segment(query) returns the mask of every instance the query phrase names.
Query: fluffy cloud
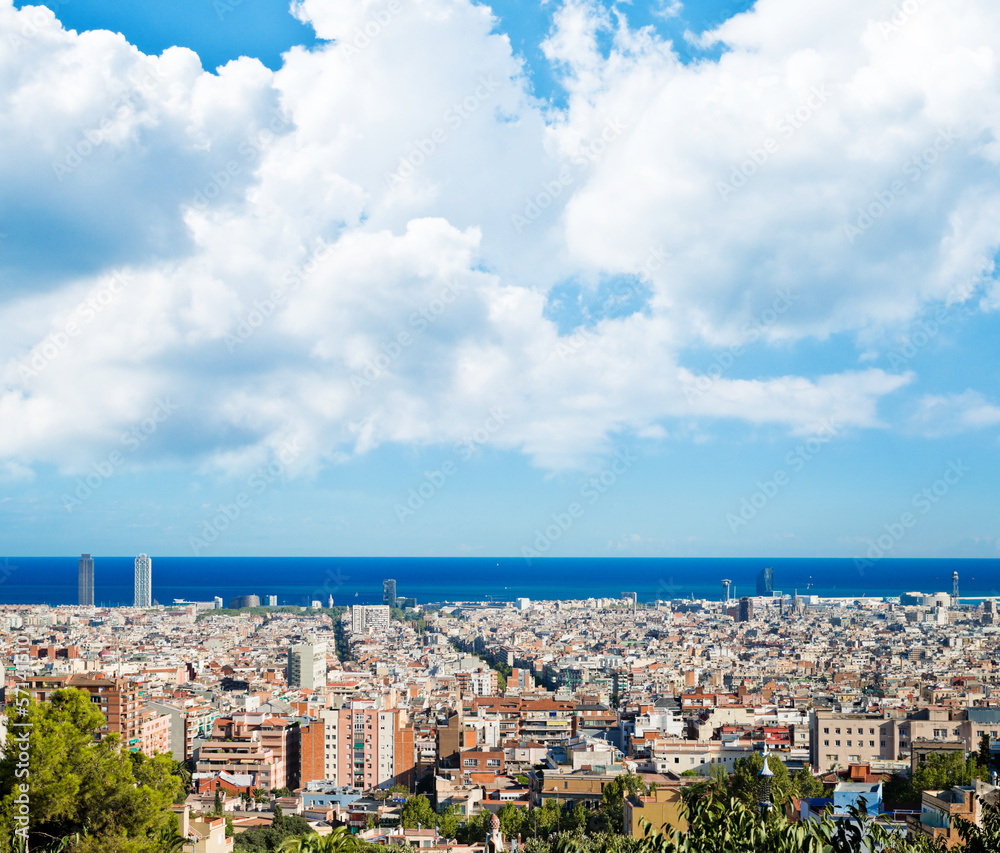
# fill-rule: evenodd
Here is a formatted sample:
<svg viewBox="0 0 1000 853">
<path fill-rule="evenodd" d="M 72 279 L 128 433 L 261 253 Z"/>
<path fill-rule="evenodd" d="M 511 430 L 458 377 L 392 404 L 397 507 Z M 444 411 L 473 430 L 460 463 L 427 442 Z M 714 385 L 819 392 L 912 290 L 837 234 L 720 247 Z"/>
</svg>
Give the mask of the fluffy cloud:
<svg viewBox="0 0 1000 853">
<path fill-rule="evenodd" d="M 835 362 L 811 376 L 741 370 L 742 352 L 899 325 L 934 303 L 970 299 L 993 271 L 998 222 L 996 17 L 984 0 L 923 5 L 904 21 L 892 21 L 892 3 L 766 0 L 701 39 L 725 46 L 720 59 L 683 65 L 669 43 L 590 3 L 566 2 L 543 49 L 570 95 L 564 110 L 533 98 L 521 63 L 487 9 L 464 0 L 302 1 L 294 9 L 327 43 L 311 51 L 292 49 L 277 73 L 246 57 L 211 74 L 184 48 L 147 58 L 116 34 L 66 32 L 46 9 L 0 4 L 0 233 L 0 325 L 0 457 L 18 476 L 40 461 L 74 471 L 169 398 L 175 410 L 154 437 L 161 454 L 234 474 L 296 442 L 303 471 L 390 442 L 429 444 L 460 440 L 499 407 L 507 416 L 493 443 L 525 452 L 544 467 L 575 466 L 625 433 L 661 440 L 674 420 L 703 423 L 726 419 L 808 433 L 830 420 L 845 428 L 884 428 L 878 403 L 914 378 Z M 548 295 L 571 281 L 592 298 L 606 281 L 641 283 L 641 310 L 616 314 L 596 308 L 588 325 L 561 335 Z M 740 351 L 707 378 L 688 367 L 690 346 Z"/>
</svg>

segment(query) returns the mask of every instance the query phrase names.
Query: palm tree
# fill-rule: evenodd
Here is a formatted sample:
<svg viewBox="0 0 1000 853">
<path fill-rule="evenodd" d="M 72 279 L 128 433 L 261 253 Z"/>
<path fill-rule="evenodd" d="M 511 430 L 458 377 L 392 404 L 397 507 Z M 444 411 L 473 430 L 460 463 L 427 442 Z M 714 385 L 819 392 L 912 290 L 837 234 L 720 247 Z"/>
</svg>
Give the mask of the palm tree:
<svg viewBox="0 0 1000 853">
<path fill-rule="evenodd" d="M 172 761 L 171 773 L 180 779 L 184 787 L 185 795 L 189 792 L 192 779 L 192 772 L 185 761 Z"/>
<path fill-rule="evenodd" d="M 338 827 L 330 834 L 326 836 L 315 834 L 304 835 L 286 839 L 279 848 L 279 853 L 356 853 L 359 845 L 356 837 L 350 834 L 345 827 Z"/>
<path fill-rule="evenodd" d="M 159 853 L 180 853 L 187 842 L 187 839 L 172 828 L 165 828 L 158 833 L 157 840 Z"/>
</svg>

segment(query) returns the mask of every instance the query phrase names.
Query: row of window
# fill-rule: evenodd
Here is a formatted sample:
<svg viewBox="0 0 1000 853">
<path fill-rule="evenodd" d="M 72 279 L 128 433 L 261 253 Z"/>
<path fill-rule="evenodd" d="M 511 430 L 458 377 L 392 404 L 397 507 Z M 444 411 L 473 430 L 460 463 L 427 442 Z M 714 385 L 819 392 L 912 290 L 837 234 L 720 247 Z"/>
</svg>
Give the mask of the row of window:
<svg viewBox="0 0 1000 853">
<path fill-rule="evenodd" d="M 857 734 L 862 735 L 864 734 L 864 728 L 858 728 Z M 876 730 L 873 728 L 869 728 L 869 734 L 874 735 Z M 830 734 L 830 730 L 827 726 L 824 730 L 824 734 Z M 852 728 L 846 728 L 846 734 L 852 734 Z M 839 728 L 835 728 L 835 734 L 841 734 L 841 729 Z"/>
<path fill-rule="evenodd" d="M 875 748 L 875 740 L 869 740 L 869 748 Z M 854 745 L 852 740 L 847 740 L 846 746 L 850 747 Z M 886 746 L 886 741 L 881 739 L 880 744 L 881 748 Z M 864 747 L 864 741 L 859 740 L 857 745 L 860 747 Z M 830 746 L 830 740 L 824 740 L 824 746 Z M 835 746 L 841 746 L 841 740 L 835 740 Z"/>
</svg>

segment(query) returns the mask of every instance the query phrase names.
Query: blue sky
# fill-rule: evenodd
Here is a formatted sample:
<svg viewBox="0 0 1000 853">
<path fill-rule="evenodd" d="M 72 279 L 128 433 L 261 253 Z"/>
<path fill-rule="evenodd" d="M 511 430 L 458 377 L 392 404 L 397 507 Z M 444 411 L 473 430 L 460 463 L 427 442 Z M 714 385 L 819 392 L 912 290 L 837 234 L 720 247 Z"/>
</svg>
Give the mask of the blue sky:
<svg viewBox="0 0 1000 853">
<path fill-rule="evenodd" d="M 893 3 L 849 1 L 836 11 L 816 2 L 628 4 L 365 0 L 306 0 L 295 8 L 263 0 L 122 4 L 75 1 L 45 9 L 0 3 L 3 147 L 0 183 L 0 549 L 12 555 L 95 554 L 522 556 L 997 556 L 997 437 L 1000 415 L 995 258 L 1000 244 L 996 128 L 1000 72 L 991 54 L 1000 19 L 986 0 L 900 16 Z"/>
</svg>

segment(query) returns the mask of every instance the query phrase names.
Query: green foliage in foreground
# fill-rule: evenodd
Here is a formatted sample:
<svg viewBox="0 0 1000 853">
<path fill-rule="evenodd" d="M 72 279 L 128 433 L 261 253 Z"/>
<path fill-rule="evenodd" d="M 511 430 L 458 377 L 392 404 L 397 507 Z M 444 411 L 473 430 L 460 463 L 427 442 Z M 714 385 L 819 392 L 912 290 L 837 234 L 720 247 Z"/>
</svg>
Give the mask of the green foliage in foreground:
<svg viewBox="0 0 1000 853">
<path fill-rule="evenodd" d="M 839 820 L 826 817 L 818 821 L 791 822 L 777 808 L 764 817 L 755 807 L 732 795 L 719 796 L 714 791 L 702 789 L 684 791 L 687 831 L 664 829 L 657 831 L 647 823 L 643 837 L 633 838 L 607 833 L 586 836 L 581 830 L 555 833 L 544 838 L 529 838 L 523 845 L 524 853 L 864 853 L 874 848 L 889 853 L 945 853 L 943 843 L 934 844 L 924 837 L 909 840 L 858 810 L 852 811 L 850 818 Z M 1000 849 L 1000 806 L 983 806 L 984 820 L 981 828 L 960 820 L 958 828 L 965 844 L 951 849 L 960 853 L 998 853 Z"/>
<path fill-rule="evenodd" d="M 319 837 L 311 827 L 306 820 L 296 815 L 282 815 L 277 826 L 273 825 L 250 829 L 234 835 L 234 853 L 273 853 L 281 848 L 282 844 L 299 837 Z"/>
<path fill-rule="evenodd" d="M 7 711 L 8 732 L 0 768 L 0 850 L 17 850 L 22 846 L 16 818 L 25 799 L 29 820 L 26 839 L 30 850 L 60 849 L 66 853 L 161 853 L 175 848 L 177 819 L 170 807 L 183 791 L 183 784 L 169 755 L 152 757 L 130 753 L 113 733 L 96 742 L 95 735 L 106 721 L 91 702 L 88 693 L 75 689 L 56 690 L 43 705 L 20 697 Z M 27 741 L 19 740 L 27 732 Z"/>
</svg>

